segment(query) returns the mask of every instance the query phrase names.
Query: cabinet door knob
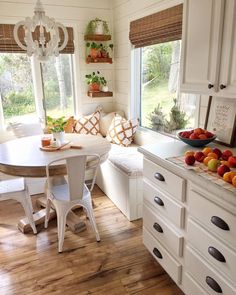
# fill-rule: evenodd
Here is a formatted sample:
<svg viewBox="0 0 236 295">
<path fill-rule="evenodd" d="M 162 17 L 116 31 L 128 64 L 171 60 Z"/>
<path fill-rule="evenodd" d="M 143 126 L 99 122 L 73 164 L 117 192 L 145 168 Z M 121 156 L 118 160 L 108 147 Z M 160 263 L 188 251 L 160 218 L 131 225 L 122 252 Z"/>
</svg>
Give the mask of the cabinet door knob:
<svg viewBox="0 0 236 295">
<path fill-rule="evenodd" d="M 160 173 L 156 172 L 154 175 L 155 178 L 160 181 L 165 181 L 165 180 L 164 176 Z"/>
<path fill-rule="evenodd" d="M 158 204 L 160 206 L 164 206 L 164 203 L 160 197 L 156 196 L 154 198 L 154 202 Z"/>
<path fill-rule="evenodd" d="M 208 89 L 210 89 L 214 87 L 214 85 L 210 83 L 208 85 Z"/>
<path fill-rule="evenodd" d="M 222 290 L 218 283 L 212 278 L 209 276 L 208 277 L 207 275 L 206 280 L 207 285 L 217 293 L 222 293 Z"/>
<path fill-rule="evenodd" d="M 226 88 L 226 85 L 222 84 L 220 84 L 220 89 L 222 89 L 222 90 Z"/>
<path fill-rule="evenodd" d="M 212 246 L 209 246 L 208 249 L 208 253 L 217 260 L 221 262 L 226 262 L 225 258 L 221 252 Z"/>
<path fill-rule="evenodd" d="M 154 223 L 153 226 L 153 227 L 157 232 L 162 233 L 163 233 L 163 229 L 162 228 L 158 223 Z"/>
<path fill-rule="evenodd" d="M 161 252 L 155 247 L 153 250 L 154 255 L 158 258 L 161 259 L 163 258 Z"/>
<path fill-rule="evenodd" d="M 231 230 L 230 229 L 228 225 L 224 220 L 217 216 L 212 216 L 211 218 L 211 222 L 215 225 L 223 230 L 227 231 Z"/>
</svg>

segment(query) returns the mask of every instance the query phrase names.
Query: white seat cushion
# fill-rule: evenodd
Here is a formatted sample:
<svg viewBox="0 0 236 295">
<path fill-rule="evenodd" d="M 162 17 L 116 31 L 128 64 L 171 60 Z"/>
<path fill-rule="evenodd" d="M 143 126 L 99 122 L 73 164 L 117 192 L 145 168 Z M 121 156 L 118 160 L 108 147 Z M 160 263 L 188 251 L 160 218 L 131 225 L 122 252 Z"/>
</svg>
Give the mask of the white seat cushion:
<svg viewBox="0 0 236 295">
<path fill-rule="evenodd" d="M 112 147 L 110 152 L 109 153 L 108 161 L 110 161 L 113 165 L 117 167 L 122 171 L 129 176 L 136 177 L 141 177 L 143 174 L 143 155 L 136 150 L 138 146 L 134 145 L 132 145 L 128 147 L 123 147 L 112 143 Z"/>
<path fill-rule="evenodd" d="M 8 180 L 0 181 L 0 194 L 13 193 L 19 191 L 23 191 L 25 189 L 24 180 L 23 178 L 15 178 L 17 179 L 12 179 Z"/>
</svg>

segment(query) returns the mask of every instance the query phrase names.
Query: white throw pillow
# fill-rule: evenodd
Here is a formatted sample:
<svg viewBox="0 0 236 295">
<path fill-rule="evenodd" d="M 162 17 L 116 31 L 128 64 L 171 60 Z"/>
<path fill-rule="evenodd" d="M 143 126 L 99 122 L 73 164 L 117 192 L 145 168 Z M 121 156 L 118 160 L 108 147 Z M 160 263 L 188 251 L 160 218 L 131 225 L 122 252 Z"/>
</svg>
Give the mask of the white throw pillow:
<svg viewBox="0 0 236 295">
<path fill-rule="evenodd" d="M 139 123 L 139 119 L 135 119 L 127 120 L 119 115 L 116 114 L 112 121 L 112 122 L 107 133 L 107 137 L 106 137 L 110 142 L 118 144 L 118 145 L 127 146 L 131 144 L 133 140 L 134 135 L 137 129 Z"/>
<path fill-rule="evenodd" d="M 81 134 L 88 134 L 97 135 L 100 133 L 99 126 L 100 115 L 100 111 L 95 111 L 93 114 L 82 117 L 78 119 L 77 120 L 75 125 L 74 132 Z"/>
<path fill-rule="evenodd" d="M 101 115 L 100 121 L 99 123 L 100 133 L 104 136 L 106 136 L 109 128 L 116 114 L 120 115 L 120 116 L 124 117 L 124 112 L 122 111 L 115 111 L 117 112 L 113 112 L 106 114 L 105 113 Z"/>
</svg>

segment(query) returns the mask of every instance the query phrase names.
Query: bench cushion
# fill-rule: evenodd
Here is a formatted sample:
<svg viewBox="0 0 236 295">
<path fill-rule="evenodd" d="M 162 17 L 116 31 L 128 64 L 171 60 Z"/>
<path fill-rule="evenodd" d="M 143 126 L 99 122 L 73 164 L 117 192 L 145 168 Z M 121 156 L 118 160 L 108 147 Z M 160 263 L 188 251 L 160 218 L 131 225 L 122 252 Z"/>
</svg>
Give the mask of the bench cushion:
<svg viewBox="0 0 236 295">
<path fill-rule="evenodd" d="M 123 147 L 112 143 L 112 147 L 110 152 L 109 153 L 108 161 L 112 162 L 111 163 L 122 171 L 129 176 L 136 177 L 142 177 L 143 173 L 143 155 L 136 150 L 138 146 L 134 145 L 132 145 L 128 147 Z"/>
</svg>

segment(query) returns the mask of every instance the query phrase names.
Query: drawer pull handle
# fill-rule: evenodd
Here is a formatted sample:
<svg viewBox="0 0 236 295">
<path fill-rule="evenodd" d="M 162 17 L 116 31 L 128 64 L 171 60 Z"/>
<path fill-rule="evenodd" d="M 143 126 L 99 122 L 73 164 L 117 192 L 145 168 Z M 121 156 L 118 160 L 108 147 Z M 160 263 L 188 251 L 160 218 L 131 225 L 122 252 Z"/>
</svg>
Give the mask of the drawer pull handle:
<svg viewBox="0 0 236 295">
<path fill-rule="evenodd" d="M 215 225 L 223 230 L 227 231 L 231 230 L 230 229 L 228 225 L 224 220 L 217 216 L 212 216 L 211 218 L 211 222 Z"/>
<path fill-rule="evenodd" d="M 154 248 L 153 251 L 154 254 L 157 258 L 162 259 L 163 258 L 161 252 L 156 248 Z"/>
<path fill-rule="evenodd" d="M 156 172 L 154 175 L 154 177 L 158 180 L 164 182 L 162 181 L 166 181 L 165 180 L 164 176 L 160 173 Z"/>
<path fill-rule="evenodd" d="M 158 223 L 154 223 L 153 226 L 153 227 L 157 232 L 162 233 L 163 233 L 163 229 L 162 228 Z"/>
<path fill-rule="evenodd" d="M 221 262 L 226 262 L 225 258 L 221 252 L 215 248 L 211 246 L 209 247 L 208 248 L 208 253 L 217 260 Z"/>
<path fill-rule="evenodd" d="M 212 278 L 208 276 L 207 275 L 206 280 L 207 285 L 217 293 L 222 293 L 222 290 L 218 283 Z"/>
<path fill-rule="evenodd" d="M 222 90 L 226 88 L 226 85 L 222 84 L 221 83 L 220 88 Z"/>
<path fill-rule="evenodd" d="M 158 204 L 160 206 L 164 206 L 164 201 L 163 203 L 162 199 L 157 196 L 154 197 L 154 202 Z"/>
<path fill-rule="evenodd" d="M 214 85 L 210 83 L 208 85 L 208 89 L 210 89 L 214 87 Z"/>
</svg>

